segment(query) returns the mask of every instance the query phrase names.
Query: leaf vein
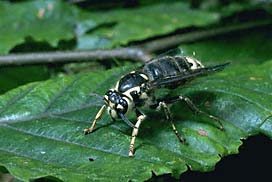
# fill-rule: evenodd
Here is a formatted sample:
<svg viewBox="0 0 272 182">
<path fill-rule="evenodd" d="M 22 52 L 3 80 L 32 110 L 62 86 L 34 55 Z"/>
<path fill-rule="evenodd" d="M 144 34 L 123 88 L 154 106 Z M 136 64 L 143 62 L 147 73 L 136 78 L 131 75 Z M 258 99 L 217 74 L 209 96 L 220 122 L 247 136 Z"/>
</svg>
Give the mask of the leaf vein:
<svg viewBox="0 0 272 182">
<path fill-rule="evenodd" d="M 10 99 L 2 109 L 0 109 L 0 115 L 8 108 L 14 104 L 19 100 L 21 99 L 34 89 L 36 86 L 37 88 L 38 83 L 34 83 L 36 84 L 33 84 L 29 87 L 28 87 L 24 90 L 19 93 L 15 96 Z"/>
<path fill-rule="evenodd" d="M 74 83 L 80 79 L 79 75 L 77 75 L 71 82 L 63 87 L 59 92 L 55 94 L 54 98 L 51 99 L 47 105 L 42 113 L 47 113 L 50 108 L 52 107 L 55 102 L 56 101 L 57 101 L 59 97 L 65 93 L 69 88 L 73 86 Z"/>
<path fill-rule="evenodd" d="M 45 135 L 40 135 L 33 133 L 30 132 L 22 129 L 17 128 L 7 124 L 3 125 L 0 126 L 2 126 L 16 131 L 19 132 L 33 136 L 47 139 L 52 140 L 59 142 L 68 143 L 66 144 L 74 145 L 87 149 L 95 150 L 101 152 L 106 153 L 111 155 L 115 155 L 124 158 L 128 158 L 128 156 L 126 155 L 122 155 L 115 153 L 110 152 L 106 150 L 103 150 L 99 148 L 95 147 L 91 147 L 87 145 L 83 145 L 79 143 L 71 142 L 66 140 L 62 140 L 54 137 L 44 136 Z M 155 161 L 151 161 L 140 159 L 136 159 L 139 161 L 141 161 L 153 164 L 155 163 L 159 165 L 161 165 L 161 162 Z"/>
</svg>

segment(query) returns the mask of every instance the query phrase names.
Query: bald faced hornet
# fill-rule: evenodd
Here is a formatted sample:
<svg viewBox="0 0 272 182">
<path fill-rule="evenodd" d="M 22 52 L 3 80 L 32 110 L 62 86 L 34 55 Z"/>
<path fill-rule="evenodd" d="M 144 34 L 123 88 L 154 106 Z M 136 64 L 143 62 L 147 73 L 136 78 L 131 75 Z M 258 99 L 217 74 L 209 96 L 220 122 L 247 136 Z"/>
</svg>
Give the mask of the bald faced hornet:
<svg viewBox="0 0 272 182">
<path fill-rule="evenodd" d="M 179 86 L 181 86 L 197 77 L 206 75 L 214 72 L 223 70 L 229 63 L 222 64 L 208 67 L 204 67 L 201 62 L 192 57 L 176 55 L 165 55 L 151 60 L 146 63 L 136 71 L 133 71 L 121 77 L 114 87 L 107 92 L 104 97 L 104 104 L 98 112 L 94 119 L 90 128 L 84 130 L 85 135 L 93 131 L 97 121 L 101 116 L 105 109 L 107 109 L 108 113 L 112 119 L 120 119 L 133 128 L 129 151 L 129 155 L 130 157 L 134 155 L 134 145 L 137 134 L 142 121 L 146 118 L 145 114 L 139 108 L 145 105 L 153 109 L 161 109 L 165 112 L 166 118 L 170 123 L 173 131 L 181 142 L 185 142 L 185 138 L 180 135 L 175 126 L 172 120 L 170 111 L 168 105 L 178 101 L 184 101 L 193 112 L 205 115 L 217 122 L 218 128 L 223 130 L 223 127 L 219 119 L 198 109 L 188 97 L 183 96 L 179 96 L 168 98 L 157 98 L 153 95 L 155 90 L 161 88 L 174 89 Z M 136 112 L 137 120 L 135 124 L 129 121 L 126 115 L 130 112 Z"/>
</svg>

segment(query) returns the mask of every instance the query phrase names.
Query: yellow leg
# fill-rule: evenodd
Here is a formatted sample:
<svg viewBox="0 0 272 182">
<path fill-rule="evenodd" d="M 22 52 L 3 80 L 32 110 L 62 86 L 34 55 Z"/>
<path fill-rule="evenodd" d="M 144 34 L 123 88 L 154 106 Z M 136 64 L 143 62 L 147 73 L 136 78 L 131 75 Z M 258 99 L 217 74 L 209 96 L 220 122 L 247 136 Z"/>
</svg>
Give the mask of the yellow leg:
<svg viewBox="0 0 272 182">
<path fill-rule="evenodd" d="M 84 134 L 88 134 L 92 132 L 96 124 L 97 120 L 99 120 L 101 117 L 106 107 L 106 105 L 103 105 L 98 112 L 95 117 L 94 121 L 92 123 L 91 127 L 83 130 Z"/>
<path fill-rule="evenodd" d="M 133 157 L 134 155 L 134 145 L 137 134 L 138 136 L 138 132 L 141 122 L 145 119 L 145 115 L 140 115 L 139 117 L 138 115 L 137 121 L 134 128 L 133 127 L 131 142 L 130 141 L 129 153 L 129 157 Z"/>
</svg>

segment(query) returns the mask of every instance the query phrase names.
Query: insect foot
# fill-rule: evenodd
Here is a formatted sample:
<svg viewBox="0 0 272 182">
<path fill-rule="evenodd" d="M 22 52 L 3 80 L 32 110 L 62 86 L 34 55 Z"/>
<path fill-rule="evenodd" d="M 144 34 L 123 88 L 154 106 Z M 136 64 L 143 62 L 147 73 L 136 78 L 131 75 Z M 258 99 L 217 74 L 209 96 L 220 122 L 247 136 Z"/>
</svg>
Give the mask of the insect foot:
<svg viewBox="0 0 272 182">
<path fill-rule="evenodd" d="M 84 129 L 83 132 L 85 135 L 92 133 L 94 131 L 92 129 L 88 128 L 89 129 Z"/>
</svg>

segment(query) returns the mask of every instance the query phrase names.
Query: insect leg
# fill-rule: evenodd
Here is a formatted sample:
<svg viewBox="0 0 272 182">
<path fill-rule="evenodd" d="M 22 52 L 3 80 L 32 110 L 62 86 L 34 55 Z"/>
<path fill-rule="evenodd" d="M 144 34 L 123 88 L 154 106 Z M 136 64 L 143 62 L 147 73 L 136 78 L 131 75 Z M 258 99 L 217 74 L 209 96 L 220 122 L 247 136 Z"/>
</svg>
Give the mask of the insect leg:
<svg viewBox="0 0 272 182">
<path fill-rule="evenodd" d="M 137 109 L 136 108 L 137 121 L 134 128 L 133 128 L 131 140 L 129 148 L 129 157 L 133 157 L 134 155 L 134 145 L 137 134 L 138 136 L 138 131 L 142 121 L 144 120 L 146 116 L 141 112 Z"/>
<path fill-rule="evenodd" d="M 185 143 L 185 138 L 180 135 L 175 126 L 173 122 L 171 114 L 169 108 L 166 103 L 161 101 L 160 103 L 159 101 L 159 107 L 164 109 L 164 110 L 166 117 L 167 120 L 170 121 L 172 129 L 177 137 L 178 137 L 179 141 L 183 143 L 184 141 Z"/>
<path fill-rule="evenodd" d="M 179 98 L 181 101 L 185 101 L 185 102 L 191 110 L 197 114 L 201 114 L 208 117 L 217 123 L 220 126 L 216 126 L 221 130 L 225 129 L 224 128 L 220 120 L 221 119 L 219 119 L 216 117 L 212 115 L 208 114 L 205 112 L 204 112 L 196 107 L 192 101 L 187 97 L 181 96 L 179 96 Z"/>
<path fill-rule="evenodd" d="M 216 117 L 212 115 L 206 113 L 199 109 L 195 105 L 188 97 L 182 96 L 178 96 L 170 99 L 166 99 L 165 103 L 173 103 L 179 101 L 184 101 L 190 109 L 192 111 L 196 114 L 201 114 L 207 117 L 208 117 L 217 123 L 217 127 L 221 130 L 224 130 L 224 128 L 219 118 Z"/>
<path fill-rule="evenodd" d="M 103 105 L 98 112 L 95 117 L 94 121 L 92 123 L 91 127 L 83 130 L 84 134 L 88 134 L 92 132 L 93 132 L 93 130 L 96 124 L 97 120 L 99 120 L 101 117 L 106 107 L 106 105 Z"/>
</svg>

